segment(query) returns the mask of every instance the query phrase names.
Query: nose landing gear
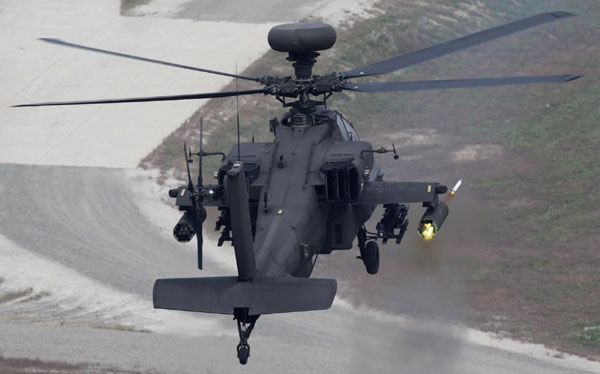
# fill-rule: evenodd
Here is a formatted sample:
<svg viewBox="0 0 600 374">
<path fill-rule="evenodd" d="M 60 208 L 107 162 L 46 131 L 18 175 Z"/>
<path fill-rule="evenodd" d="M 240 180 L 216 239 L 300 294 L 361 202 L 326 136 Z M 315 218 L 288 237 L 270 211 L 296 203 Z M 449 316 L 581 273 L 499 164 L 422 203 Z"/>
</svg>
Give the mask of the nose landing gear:
<svg viewBox="0 0 600 374">
<path fill-rule="evenodd" d="M 240 364 L 245 365 L 247 364 L 250 353 L 250 347 L 248 343 L 249 338 L 257 320 L 261 315 L 248 315 L 248 308 L 234 308 L 234 318 L 237 322 L 238 331 L 240 339 L 240 341 L 237 347 L 237 356 Z"/>
</svg>

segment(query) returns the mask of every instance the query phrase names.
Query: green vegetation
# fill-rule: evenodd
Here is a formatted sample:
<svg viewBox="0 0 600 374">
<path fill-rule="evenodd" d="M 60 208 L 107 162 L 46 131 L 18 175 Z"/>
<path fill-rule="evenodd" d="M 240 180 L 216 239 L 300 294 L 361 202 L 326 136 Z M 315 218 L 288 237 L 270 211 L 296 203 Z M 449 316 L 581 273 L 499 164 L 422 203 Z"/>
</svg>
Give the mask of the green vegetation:
<svg viewBox="0 0 600 374">
<path fill-rule="evenodd" d="M 596 327 L 593 328 L 589 328 L 577 334 L 577 340 L 580 344 L 596 348 L 600 348 L 600 328 Z"/>
<path fill-rule="evenodd" d="M 600 261 L 599 244 L 600 198 L 596 191 L 600 177 L 600 84 L 597 73 L 600 69 L 600 2 L 592 0 L 504 1 L 480 0 L 447 0 L 443 1 L 383 1 L 376 6 L 371 18 L 338 27 L 338 41 L 334 49 L 324 52 L 316 67 L 316 73 L 339 71 L 404 53 L 499 24 L 542 12 L 561 10 L 577 13 L 579 17 L 551 24 L 382 77 L 388 81 L 566 73 L 583 74 L 585 78 L 566 84 L 384 94 L 339 93 L 330 99 L 329 105 L 342 111 L 356 126 L 360 134 L 376 146 L 389 143 L 391 137 L 406 131 L 417 131 L 438 136 L 442 139 L 429 145 L 407 144 L 400 150 L 402 156 L 419 156 L 415 162 L 403 162 L 401 168 L 386 168 L 386 174 L 391 177 L 452 181 L 459 175 L 467 179 L 473 204 L 483 207 L 486 217 L 480 217 L 486 234 L 477 239 L 477 251 L 456 251 L 454 262 L 473 264 L 467 282 L 467 296 L 472 313 L 470 323 L 480 328 L 497 330 L 488 323 L 496 315 L 508 316 L 502 327 L 516 338 L 531 339 L 567 351 L 600 358 L 600 330 L 573 321 L 593 321 L 600 311 Z M 228 150 L 235 142 L 235 100 L 210 101 L 141 163 L 145 167 L 160 167 L 164 179 L 172 173 L 183 178 L 182 143 L 198 144 L 198 118 L 204 117 L 205 128 L 210 132 L 207 150 Z M 270 97 L 246 97 L 239 99 L 243 140 L 248 141 L 254 133 L 257 141 L 268 141 L 268 119 L 282 114 L 281 106 Z M 281 53 L 269 52 L 246 71 L 245 75 L 290 74 L 291 69 Z M 498 156 L 465 162 L 453 161 L 450 155 L 473 144 L 498 146 L 503 152 Z M 220 160 L 213 159 L 205 164 L 205 170 L 216 170 Z M 248 88 L 245 82 L 240 82 L 240 89 Z"/>
<path fill-rule="evenodd" d="M 121 15 L 129 15 L 129 12 L 139 5 L 144 5 L 150 3 L 151 0 L 121 0 L 120 11 Z"/>
</svg>

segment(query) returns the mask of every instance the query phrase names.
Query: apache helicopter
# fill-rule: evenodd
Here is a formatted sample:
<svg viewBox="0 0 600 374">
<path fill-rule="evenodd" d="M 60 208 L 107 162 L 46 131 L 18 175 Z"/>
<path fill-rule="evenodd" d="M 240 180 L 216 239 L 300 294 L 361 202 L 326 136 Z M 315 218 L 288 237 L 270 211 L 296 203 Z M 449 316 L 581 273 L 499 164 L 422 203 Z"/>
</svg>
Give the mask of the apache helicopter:
<svg viewBox="0 0 600 374">
<path fill-rule="evenodd" d="M 438 196 L 447 192 L 447 187 L 436 182 L 383 182 L 383 173 L 373 154 L 392 152 L 398 158 L 395 149 L 374 149 L 370 143 L 360 140 L 352 124 L 338 111 L 327 108 L 326 101 L 334 92 L 349 91 L 369 93 L 507 85 L 511 84 L 568 82 L 581 77 L 577 75 L 549 75 L 469 79 L 358 83 L 352 79 L 389 73 L 532 27 L 574 15 L 564 11 L 540 14 L 410 53 L 350 70 L 314 76 L 312 70 L 320 51 L 331 48 L 337 39 L 333 26 L 321 23 L 294 23 L 275 26 L 269 32 L 268 41 L 272 49 L 286 53 L 295 70 L 295 76 L 273 76 L 251 77 L 172 63 L 84 46 L 55 39 L 41 39 L 59 45 L 256 82 L 263 88 L 249 90 L 167 96 L 28 104 L 18 106 L 75 105 L 217 98 L 256 94 L 272 95 L 290 110 L 279 119 L 275 118 L 268 123 L 275 139 L 271 142 L 240 143 L 238 114 L 238 143 L 228 153 L 199 151 L 194 153 L 184 144 L 188 184 L 168 191 L 183 215 L 172 231 L 177 241 L 186 242 L 197 237 L 198 268 L 202 269 L 202 227 L 207 215 L 205 206 L 216 206 L 221 213 L 216 223 L 216 231 L 222 230 L 218 245 L 232 240 L 238 271 L 238 276 L 173 279 L 159 279 L 154 283 L 153 300 L 155 308 L 233 315 L 237 323 L 240 341 L 237 347 L 237 356 L 241 364 L 246 364 L 250 353 L 248 341 L 259 315 L 329 309 L 337 290 L 336 279 L 309 279 L 319 255 L 352 248 L 355 237 L 368 274 L 376 274 L 379 266 L 378 240 L 401 242 L 408 225 L 408 203 L 421 203 L 425 211 L 418 224 L 418 234 L 428 241 L 438 233 L 449 213 L 448 207 Z M 205 185 L 202 180 L 202 157 L 222 154 L 222 167 L 217 171 L 217 185 Z M 374 232 L 367 231 L 365 224 L 380 203 L 384 208 L 384 213 Z M 192 181 L 189 166 L 192 156 L 199 157 L 199 173 L 196 185 Z"/>
</svg>

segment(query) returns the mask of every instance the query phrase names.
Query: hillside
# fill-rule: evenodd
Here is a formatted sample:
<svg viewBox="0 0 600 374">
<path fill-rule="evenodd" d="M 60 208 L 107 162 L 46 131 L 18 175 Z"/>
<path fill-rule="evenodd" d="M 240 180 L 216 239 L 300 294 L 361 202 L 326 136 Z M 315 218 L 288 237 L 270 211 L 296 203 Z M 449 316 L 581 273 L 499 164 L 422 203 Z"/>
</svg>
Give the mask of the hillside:
<svg viewBox="0 0 600 374">
<path fill-rule="evenodd" d="M 600 180 L 600 157 L 597 151 L 600 138 L 600 84 L 597 73 L 600 63 L 600 3 L 594 0 L 505 1 L 382 1 L 372 11 L 372 18 L 340 26 L 336 47 L 320 56 L 315 73 L 343 70 L 410 51 L 541 12 L 563 10 L 577 13 L 578 17 L 546 25 L 383 77 L 387 80 L 437 79 L 567 73 L 584 74 L 583 78 L 569 84 L 467 89 L 395 94 L 337 94 L 328 104 L 341 110 L 354 124 L 362 138 L 378 146 L 394 142 L 400 150 L 400 161 L 381 157 L 387 179 L 434 180 L 450 184 L 463 176 L 465 185 L 452 203 L 450 219 L 433 245 L 424 247 L 414 239 L 413 227 L 400 248 L 386 247 L 381 272 L 374 281 L 366 276 L 352 254 L 335 254 L 319 263 L 317 273 L 337 276 L 342 280 L 341 295 L 393 311 L 421 314 L 431 306 L 409 308 L 427 298 L 430 287 L 416 288 L 411 292 L 397 294 L 396 285 L 410 286 L 415 279 L 431 279 L 443 292 L 454 296 L 446 303 L 433 305 L 454 311 L 441 317 L 463 320 L 472 326 L 600 359 L 600 261 L 598 224 L 600 201 L 594 190 Z M 198 119 L 203 116 L 210 150 L 228 150 L 235 140 L 235 99 L 210 101 L 141 163 L 144 168 L 160 168 L 163 180 L 173 174 L 182 179 L 184 167 L 180 148 L 184 138 L 190 144 L 198 144 Z M 270 97 L 241 97 L 242 139 L 269 140 L 268 119 L 282 114 L 280 105 Z M 244 75 L 291 74 L 291 69 L 280 53 L 269 52 L 246 71 Z M 217 170 L 216 159 L 205 165 L 206 170 Z M 240 82 L 240 89 L 250 88 L 247 83 Z M 399 297 L 398 304 L 388 301 Z"/>
</svg>

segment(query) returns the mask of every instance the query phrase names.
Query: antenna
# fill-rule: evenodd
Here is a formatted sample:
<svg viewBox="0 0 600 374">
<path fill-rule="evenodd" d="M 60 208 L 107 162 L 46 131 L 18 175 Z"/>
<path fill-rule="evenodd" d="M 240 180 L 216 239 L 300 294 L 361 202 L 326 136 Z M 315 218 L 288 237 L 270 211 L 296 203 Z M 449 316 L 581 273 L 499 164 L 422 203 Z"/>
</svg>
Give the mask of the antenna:
<svg viewBox="0 0 600 374">
<path fill-rule="evenodd" d="M 241 158 L 240 153 L 241 155 L 240 148 L 240 130 L 239 109 L 239 95 L 236 95 L 236 110 L 237 130 L 237 144 L 238 156 L 238 160 L 239 162 Z M 235 87 L 236 93 L 238 92 L 238 88 L 237 77 L 235 79 Z M 237 75 L 237 62 L 235 65 L 235 70 Z"/>
<path fill-rule="evenodd" d="M 193 185 L 190 172 L 189 164 L 188 151 L 186 143 L 184 141 L 184 156 L 186 160 L 186 165 L 188 180 L 188 190 L 191 192 L 193 189 Z"/>
<path fill-rule="evenodd" d="M 198 186 L 201 188 L 203 184 L 202 178 L 203 178 L 202 174 L 203 160 L 203 117 L 201 117 L 200 122 L 200 141 L 199 162 L 199 167 L 198 182 Z"/>
</svg>

